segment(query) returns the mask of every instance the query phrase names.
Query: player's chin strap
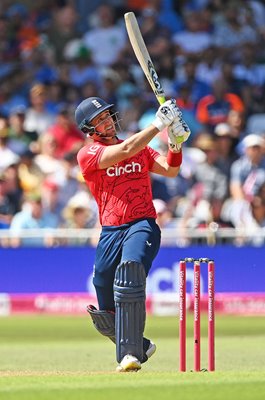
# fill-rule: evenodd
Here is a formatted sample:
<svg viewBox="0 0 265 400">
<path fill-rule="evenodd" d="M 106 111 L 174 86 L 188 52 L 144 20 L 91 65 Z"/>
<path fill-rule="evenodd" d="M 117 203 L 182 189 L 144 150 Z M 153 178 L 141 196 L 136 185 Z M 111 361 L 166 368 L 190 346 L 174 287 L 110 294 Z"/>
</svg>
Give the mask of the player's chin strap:
<svg viewBox="0 0 265 400">
<path fill-rule="evenodd" d="M 82 127 L 80 128 L 83 133 L 89 136 L 93 136 L 95 134 L 98 136 L 104 136 L 104 134 L 103 133 L 96 130 L 97 126 L 101 124 L 101 122 L 97 125 L 96 126 L 90 125 L 84 121 L 84 123 Z M 116 128 L 117 125 L 117 130 L 121 131 L 121 127 L 120 124 L 121 118 L 118 118 L 118 112 L 116 112 L 112 114 L 108 117 L 112 117 L 113 120 Z M 115 134 L 114 136 L 116 136 Z"/>
</svg>

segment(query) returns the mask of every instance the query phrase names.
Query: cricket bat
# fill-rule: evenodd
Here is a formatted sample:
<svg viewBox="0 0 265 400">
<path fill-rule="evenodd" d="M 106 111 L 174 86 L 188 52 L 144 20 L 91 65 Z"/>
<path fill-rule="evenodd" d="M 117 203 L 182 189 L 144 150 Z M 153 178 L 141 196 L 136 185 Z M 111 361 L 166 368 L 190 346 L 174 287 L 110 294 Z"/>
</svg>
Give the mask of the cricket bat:
<svg viewBox="0 0 265 400">
<path fill-rule="evenodd" d="M 162 104 L 166 101 L 165 94 L 149 54 L 140 31 L 139 26 L 134 13 L 133 12 L 129 12 L 124 15 L 125 23 L 130 42 L 134 51 L 136 57 L 150 85 L 159 103 Z"/>
</svg>

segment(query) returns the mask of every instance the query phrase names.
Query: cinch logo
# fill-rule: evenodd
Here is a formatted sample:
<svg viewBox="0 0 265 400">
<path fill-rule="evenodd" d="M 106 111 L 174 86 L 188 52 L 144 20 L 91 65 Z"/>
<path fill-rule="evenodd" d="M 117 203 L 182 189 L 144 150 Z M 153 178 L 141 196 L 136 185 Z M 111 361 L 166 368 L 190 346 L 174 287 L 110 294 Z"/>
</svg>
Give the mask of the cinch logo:
<svg viewBox="0 0 265 400">
<path fill-rule="evenodd" d="M 96 100 L 93 100 L 92 103 L 96 106 L 94 107 L 99 108 L 103 106 Z"/>
<path fill-rule="evenodd" d="M 123 167 L 124 166 L 115 166 L 107 168 L 106 173 L 107 171 L 107 175 L 111 177 L 115 176 L 119 176 L 128 173 L 141 172 L 141 165 L 138 163 L 133 162 L 130 164 L 128 164 Z"/>
</svg>

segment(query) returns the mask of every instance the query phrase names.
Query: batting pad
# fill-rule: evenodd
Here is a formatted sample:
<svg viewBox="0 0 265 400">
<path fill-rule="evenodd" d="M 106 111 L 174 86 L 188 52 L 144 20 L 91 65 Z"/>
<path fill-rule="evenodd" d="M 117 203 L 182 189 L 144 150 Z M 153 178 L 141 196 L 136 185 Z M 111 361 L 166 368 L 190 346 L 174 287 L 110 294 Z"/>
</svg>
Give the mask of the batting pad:
<svg viewBox="0 0 265 400">
<path fill-rule="evenodd" d="M 111 341 L 115 343 L 115 313 L 110 311 L 101 310 L 97 310 L 93 305 L 88 305 L 87 310 L 91 317 L 94 325 L 97 330 L 103 335 L 109 337 Z"/>
<path fill-rule="evenodd" d="M 144 266 L 138 262 L 128 261 L 119 265 L 117 268 L 114 281 L 114 295 L 116 314 L 115 326 L 116 336 L 116 353 L 117 361 L 120 362 L 125 355 L 130 354 L 138 358 L 141 363 L 144 359 L 143 344 L 143 335 L 145 324 L 146 315 L 145 306 L 145 294 L 146 276 Z"/>
</svg>

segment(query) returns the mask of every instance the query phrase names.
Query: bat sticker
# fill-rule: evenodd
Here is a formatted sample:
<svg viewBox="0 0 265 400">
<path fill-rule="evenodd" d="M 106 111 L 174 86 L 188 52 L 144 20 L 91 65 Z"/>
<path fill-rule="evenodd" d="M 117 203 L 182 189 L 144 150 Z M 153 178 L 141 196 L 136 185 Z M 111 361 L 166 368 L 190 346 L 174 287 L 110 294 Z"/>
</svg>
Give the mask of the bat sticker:
<svg viewBox="0 0 265 400">
<path fill-rule="evenodd" d="M 149 72 L 153 82 L 156 88 L 156 93 L 159 95 L 163 95 L 163 89 L 159 81 L 159 79 L 152 62 L 150 61 L 152 60 L 148 60 L 147 64 L 148 66 L 148 70 Z"/>
</svg>

